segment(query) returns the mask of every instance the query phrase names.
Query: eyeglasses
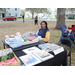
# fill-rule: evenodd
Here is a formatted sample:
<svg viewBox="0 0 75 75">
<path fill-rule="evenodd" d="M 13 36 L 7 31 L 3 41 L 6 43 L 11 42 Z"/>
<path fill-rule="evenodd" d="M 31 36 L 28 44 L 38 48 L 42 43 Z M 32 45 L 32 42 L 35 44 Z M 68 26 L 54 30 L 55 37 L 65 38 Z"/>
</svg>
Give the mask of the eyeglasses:
<svg viewBox="0 0 75 75">
<path fill-rule="evenodd" d="M 44 25 L 46 24 L 42 24 L 40 25 Z"/>
</svg>

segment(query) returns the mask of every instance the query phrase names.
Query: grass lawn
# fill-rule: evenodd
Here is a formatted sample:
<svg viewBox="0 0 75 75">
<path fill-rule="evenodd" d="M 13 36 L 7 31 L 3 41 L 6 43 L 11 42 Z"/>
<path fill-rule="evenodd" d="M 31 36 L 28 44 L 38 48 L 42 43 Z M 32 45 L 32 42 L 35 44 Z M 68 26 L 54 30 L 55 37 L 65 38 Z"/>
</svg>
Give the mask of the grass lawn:
<svg viewBox="0 0 75 75">
<path fill-rule="evenodd" d="M 55 18 L 47 18 L 50 19 L 57 19 Z"/>
<path fill-rule="evenodd" d="M 3 19 L 1 18 L 0 18 L 1 21 Z"/>
<path fill-rule="evenodd" d="M 20 21 L 0 21 L 0 50 L 4 48 L 3 47 L 2 39 L 4 39 L 4 36 L 7 35 L 15 34 L 17 31 L 21 31 L 19 32 L 23 35 L 25 32 L 30 31 L 38 31 L 39 28 L 40 30 L 40 22 L 42 21 L 39 21 L 39 25 L 38 26 L 36 25 L 35 27 L 34 22 L 35 21 L 27 21 L 24 23 Z M 50 31 L 50 38 L 49 42 L 51 42 L 57 44 L 59 40 L 61 35 L 61 31 L 56 29 L 55 28 L 56 22 L 54 21 L 46 21 L 48 22 L 48 26 Z M 72 52 L 72 65 L 75 65 L 75 47 L 73 47 Z M 66 22 L 67 27 L 72 26 L 70 25 L 75 24 L 75 22 Z M 75 46 L 75 45 L 74 44 L 74 46 Z"/>
<path fill-rule="evenodd" d="M 27 20 L 33 20 L 35 19 L 29 18 L 24 18 Z M 55 18 L 47 18 L 50 19 L 57 19 Z M 42 20 L 42 18 L 37 18 L 40 20 Z M 24 19 L 22 18 L 16 18 L 19 19 Z"/>
</svg>

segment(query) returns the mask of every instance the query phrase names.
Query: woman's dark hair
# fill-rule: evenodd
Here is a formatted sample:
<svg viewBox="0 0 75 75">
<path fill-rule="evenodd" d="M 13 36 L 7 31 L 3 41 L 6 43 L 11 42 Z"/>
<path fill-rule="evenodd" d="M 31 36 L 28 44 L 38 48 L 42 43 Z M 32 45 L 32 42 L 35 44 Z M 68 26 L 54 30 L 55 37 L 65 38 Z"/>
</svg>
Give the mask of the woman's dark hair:
<svg viewBox="0 0 75 75">
<path fill-rule="evenodd" d="M 47 26 L 47 22 L 45 21 L 42 21 L 40 24 L 41 26 L 43 22 L 45 23 L 47 29 L 48 27 Z"/>
</svg>

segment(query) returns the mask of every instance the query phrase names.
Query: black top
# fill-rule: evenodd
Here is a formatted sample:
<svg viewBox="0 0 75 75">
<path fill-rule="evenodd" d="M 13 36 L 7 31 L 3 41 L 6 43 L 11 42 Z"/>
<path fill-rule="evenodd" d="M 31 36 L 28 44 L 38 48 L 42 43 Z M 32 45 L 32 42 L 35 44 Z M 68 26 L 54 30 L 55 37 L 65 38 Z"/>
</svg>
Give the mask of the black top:
<svg viewBox="0 0 75 75">
<path fill-rule="evenodd" d="M 21 17 L 24 18 L 24 15 Z"/>
<path fill-rule="evenodd" d="M 36 18 L 35 16 L 35 20 L 39 20 Z"/>
</svg>

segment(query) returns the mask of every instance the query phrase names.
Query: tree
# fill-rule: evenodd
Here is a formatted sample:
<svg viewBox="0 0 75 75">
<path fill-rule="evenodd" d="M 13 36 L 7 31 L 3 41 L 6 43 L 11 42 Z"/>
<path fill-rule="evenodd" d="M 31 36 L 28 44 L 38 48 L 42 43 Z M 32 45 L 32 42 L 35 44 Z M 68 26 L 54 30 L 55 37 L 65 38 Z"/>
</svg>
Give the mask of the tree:
<svg viewBox="0 0 75 75">
<path fill-rule="evenodd" d="M 60 29 L 61 24 L 65 24 L 65 14 L 66 8 L 57 8 L 57 21 L 55 29 L 56 27 L 56 29 Z"/>
<path fill-rule="evenodd" d="M 32 20 L 33 18 L 34 12 L 34 8 L 26 8 L 25 11 L 30 11 L 32 14 Z"/>
<path fill-rule="evenodd" d="M 6 9 L 8 8 L 4 8 L 4 15 L 6 18 Z"/>
<path fill-rule="evenodd" d="M 32 14 L 32 18 L 33 20 L 34 12 L 38 14 L 39 13 L 48 13 L 49 14 L 50 13 L 49 9 L 45 8 L 26 8 L 25 11 L 30 11 Z"/>
<path fill-rule="evenodd" d="M 2 8 L 0 8 L 0 11 L 4 9 Z"/>
<path fill-rule="evenodd" d="M 25 10 L 21 9 L 23 10 L 20 10 L 22 14 L 25 14 Z"/>
<path fill-rule="evenodd" d="M 57 14 L 55 14 L 55 18 L 57 18 Z"/>
<path fill-rule="evenodd" d="M 66 8 L 66 11 L 73 11 L 74 10 L 75 12 L 75 8 Z"/>
<path fill-rule="evenodd" d="M 6 9 L 9 9 L 7 8 L 0 8 L 0 11 L 4 11 L 4 15 L 6 18 Z"/>
<path fill-rule="evenodd" d="M 21 15 L 22 17 L 24 13 L 25 16 L 25 10 L 23 9 L 19 10 L 21 11 Z"/>
</svg>

